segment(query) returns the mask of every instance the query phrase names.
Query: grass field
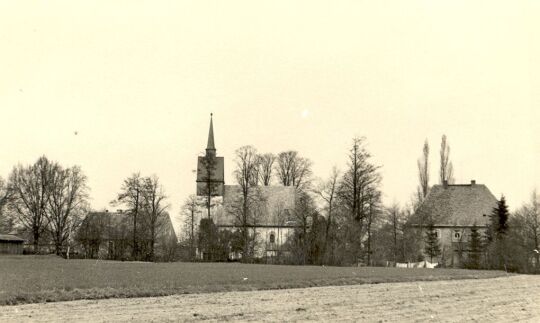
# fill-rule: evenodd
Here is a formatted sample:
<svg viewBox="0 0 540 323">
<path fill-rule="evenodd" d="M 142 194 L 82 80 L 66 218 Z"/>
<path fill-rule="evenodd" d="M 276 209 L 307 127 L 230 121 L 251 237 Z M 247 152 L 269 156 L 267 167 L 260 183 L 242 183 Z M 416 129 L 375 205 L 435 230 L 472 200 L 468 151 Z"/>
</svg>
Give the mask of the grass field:
<svg viewBox="0 0 540 323">
<path fill-rule="evenodd" d="M 414 269 L 363 267 L 281 266 L 273 265 L 250 265 L 234 263 L 159 263 L 123 262 L 96 260 L 70 260 L 49 256 L 0 256 L 0 305 L 87 299 L 157 296 L 191 293 L 254 290 L 356 284 L 486 278 L 500 277 L 507 274 L 499 271 L 481 271 L 450 269 Z"/>
</svg>

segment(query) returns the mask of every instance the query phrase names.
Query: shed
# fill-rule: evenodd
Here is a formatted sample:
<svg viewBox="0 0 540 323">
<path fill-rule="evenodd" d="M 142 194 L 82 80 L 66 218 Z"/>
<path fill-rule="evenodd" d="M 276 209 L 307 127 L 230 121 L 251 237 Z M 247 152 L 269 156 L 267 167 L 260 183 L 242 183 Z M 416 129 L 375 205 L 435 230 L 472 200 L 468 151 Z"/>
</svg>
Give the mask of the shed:
<svg viewBox="0 0 540 323">
<path fill-rule="evenodd" d="M 17 236 L 8 234 L 0 234 L 0 254 L 23 254 L 23 245 L 25 240 Z"/>
</svg>

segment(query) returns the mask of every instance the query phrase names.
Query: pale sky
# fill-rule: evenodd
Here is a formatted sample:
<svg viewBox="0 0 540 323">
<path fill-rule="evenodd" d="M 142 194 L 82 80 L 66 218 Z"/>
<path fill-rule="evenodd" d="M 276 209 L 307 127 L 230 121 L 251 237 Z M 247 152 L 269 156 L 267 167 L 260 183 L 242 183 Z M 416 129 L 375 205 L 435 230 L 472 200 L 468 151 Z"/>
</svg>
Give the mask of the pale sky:
<svg viewBox="0 0 540 323">
<path fill-rule="evenodd" d="M 441 134 L 448 135 L 457 183 L 467 183 L 472 179 L 487 185 L 498 198 L 504 192 L 512 210 L 528 199 L 532 189 L 540 184 L 540 1 L 307 1 L 6 1 L 0 3 L 0 107 L 1 115 L 0 176 L 7 178 L 15 163 L 31 164 L 42 154 L 67 166 L 80 165 L 89 179 L 93 209 L 109 208 L 124 179 L 137 170 L 144 175 L 158 174 L 172 203 L 171 214 L 176 216 L 184 199 L 195 191 L 196 158 L 206 147 L 209 115 L 213 111 L 217 154 L 225 157 L 226 184 L 234 184 L 232 174 L 234 149 L 250 143 L 261 152 L 277 152 L 292 149 L 313 160 L 315 176 L 326 177 L 334 164 L 343 170 L 353 136 L 365 136 L 374 162 L 382 166 L 384 202 L 408 202 L 418 183 L 416 164 L 426 137 L 431 147 L 431 184 L 437 183 L 438 154 Z"/>
</svg>

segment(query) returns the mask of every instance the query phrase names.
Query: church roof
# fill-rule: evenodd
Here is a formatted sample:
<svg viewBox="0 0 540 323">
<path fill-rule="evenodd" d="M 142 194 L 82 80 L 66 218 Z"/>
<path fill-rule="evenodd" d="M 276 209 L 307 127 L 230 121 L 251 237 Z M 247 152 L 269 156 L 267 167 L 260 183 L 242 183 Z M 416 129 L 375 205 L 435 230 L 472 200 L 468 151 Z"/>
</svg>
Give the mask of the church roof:
<svg viewBox="0 0 540 323">
<path fill-rule="evenodd" d="M 215 148 L 214 137 L 213 126 L 212 113 L 211 116 L 209 132 L 207 146 L 206 150 L 213 150 L 217 149 Z"/>
<path fill-rule="evenodd" d="M 433 218 L 436 226 L 471 226 L 476 223 L 479 226 L 485 226 L 489 221 L 489 217 L 493 210 L 497 205 L 497 200 L 485 185 L 472 182 L 471 184 L 461 185 L 434 185 L 431 189 L 423 203 L 419 207 L 415 213 L 415 219 L 418 224 L 423 223 L 422 219 Z"/>
<path fill-rule="evenodd" d="M 257 210 L 258 214 L 255 223 L 249 223 L 258 226 L 286 226 L 292 222 L 296 196 L 296 189 L 291 186 L 257 186 L 250 189 L 253 195 L 253 200 L 262 201 L 262 203 L 258 205 Z M 225 185 L 224 188 L 222 212 L 215 218 L 217 226 L 233 226 L 236 224 L 235 213 L 240 205 L 242 194 L 240 185 Z"/>
</svg>

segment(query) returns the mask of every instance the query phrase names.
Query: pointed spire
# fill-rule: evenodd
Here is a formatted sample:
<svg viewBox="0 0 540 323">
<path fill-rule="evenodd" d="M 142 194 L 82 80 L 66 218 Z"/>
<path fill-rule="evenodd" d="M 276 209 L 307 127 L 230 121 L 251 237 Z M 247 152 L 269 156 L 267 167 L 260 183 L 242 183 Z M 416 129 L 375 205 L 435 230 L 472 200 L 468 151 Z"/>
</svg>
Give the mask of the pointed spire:
<svg viewBox="0 0 540 323">
<path fill-rule="evenodd" d="M 208 155 L 209 151 L 215 155 L 215 146 L 214 142 L 213 123 L 213 115 L 211 112 L 211 116 L 210 125 L 208 139 L 206 151 Z"/>
</svg>

